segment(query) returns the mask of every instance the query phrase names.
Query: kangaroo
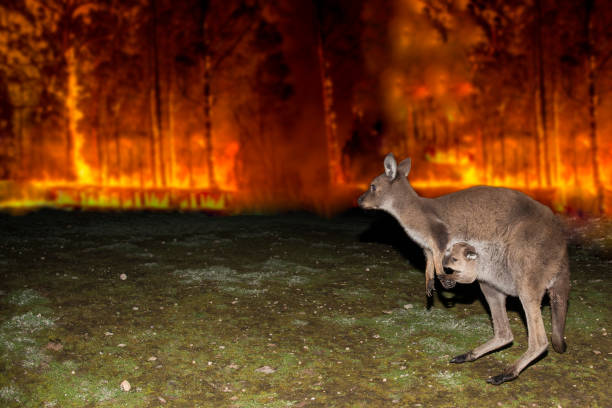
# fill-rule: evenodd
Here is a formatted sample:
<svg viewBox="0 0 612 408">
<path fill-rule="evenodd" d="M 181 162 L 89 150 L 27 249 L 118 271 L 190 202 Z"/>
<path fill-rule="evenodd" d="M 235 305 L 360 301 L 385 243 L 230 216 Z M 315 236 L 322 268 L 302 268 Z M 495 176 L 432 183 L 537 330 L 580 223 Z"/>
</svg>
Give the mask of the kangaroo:
<svg viewBox="0 0 612 408">
<path fill-rule="evenodd" d="M 424 249 L 426 260 L 426 294 L 431 297 L 436 274 L 445 285 L 452 285 L 453 280 L 444 272 L 443 259 L 446 249 L 462 242 L 472 246 L 477 257 L 483 257 L 481 268 L 476 268 L 480 287 L 490 308 L 494 329 L 494 337 L 482 345 L 467 353 L 455 357 L 450 362 L 457 363 L 473 361 L 485 354 L 510 343 L 513 339 L 506 312 L 505 303 L 508 294 L 519 297 L 526 314 L 528 330 L 528 349 L 515 363 L 496 376 L 490 378 L 486 381 L 496 385 L 515 379 L 524 368 L 546 350 L 548 345 L 540 309 L 543 294 L 548 290 L 551 300 L 553 331 L 553 345 L 556 351 L 563 352 L 566 348 L 563 336 L 569 291 L 569 270 L 563 226 L 550 209 L 518 191 L 501 187 L 478 186 L 433 198 L 420 197 L 407 180 L 411 166 L 410 157 L 398 164 L 390 152 L 384 159 L 384 173 L 374 178 L 368 190 L 357 200 L 361 208 L 383 210 L 394 216 L 410 237 Z M 471 271 L 456 274 L 467 276 Z M 474 261 L 465 255 L 466 261 Z"/>
<path fill-rule="evenodd" d="M 546 336 L 540 313 L 540 302 L 546 291 L 549 295 L 552 312 L 552 338 L 553 350 L 563 354 L 567 347 L 563 336 L 569 289 L 569 271 L 566 254 L 548 260 L 550 267 L 532 266 L 532 262 L 538 264 L 540 258 L 526 258 L 530 256 L 542 256 L 541 250 L 529 248 L 527 243 L 523 239 L 526 233 L 533 232 L 518 228 L 510 233 L 507 246 L 496 242 L 481 244 L 479 249 L 464 242 L 456 243 L 447 249 L 443 261 L 444 267 L 453 272 L 441 279 L 446 288 L 452 287 L 456 283 L 471 283 L 478 279 L 484 292 L 483 286 L 496 290 L 500 302 L 501 310 L 494 311 L 490 302 L 494 331 L 494 338 L 476 349 L 453 358 L 450 362 L 459 363 L 475 360 L 485 353 L 512 342 L 513 339 L 505 309 L 505 295 L 518 296 L 521 300 L 525 309 L 529 333 L 529 348 L 532 348 L 532 340 L 539 342 L 539 346 L 535 347 L 531 355 L 524 356 L 509 370 L 505 371 L 502 378 L 493 377 L 490 382 L 495 383 L 514 379 L 523 368 L 539 355 L 538 350 L 546 348 Z M 533 300 L 523 303 L 523 299 Z M 538 300 L 537 306 L 533 299 Z"/>
</svg>

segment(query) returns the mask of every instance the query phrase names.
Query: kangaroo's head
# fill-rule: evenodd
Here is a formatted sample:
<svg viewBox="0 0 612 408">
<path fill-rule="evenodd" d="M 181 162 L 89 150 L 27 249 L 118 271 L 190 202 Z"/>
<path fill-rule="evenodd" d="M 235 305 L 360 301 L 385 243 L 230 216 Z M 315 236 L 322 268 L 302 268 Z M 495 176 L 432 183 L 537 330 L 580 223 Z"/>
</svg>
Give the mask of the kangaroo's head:
<svg viewBox="0 0 612 408">
<path fill-rule="evenodd" d="M 443 286 L 447 287 L 448 282 L 444 281 L 451 281 L 454 287 L 454 282 L 465 283 L 470 283 L 477 279 L 477 264 L 479 256 L 474 247 L 464 242 L 459 242 L 446 250 L 443 260 L 443 266 L 446 273 L 444 277 L 440 277 Z"/>
<path fill-rule="evenodd" d="M 384 173 L 373 179 L 367 191 L 359 197 L 358 202 L 359 206 L 364 209 L 380 209 L 389 211 L 393 208 L 395 199 L 399 200 L 409 192 L 414 193 L 406 178 L 410 172 L 411 162 L 410 158 L 405 159 L 398 165 L 392 153 L 389 153 L 384 160 Z"/>
</svg>

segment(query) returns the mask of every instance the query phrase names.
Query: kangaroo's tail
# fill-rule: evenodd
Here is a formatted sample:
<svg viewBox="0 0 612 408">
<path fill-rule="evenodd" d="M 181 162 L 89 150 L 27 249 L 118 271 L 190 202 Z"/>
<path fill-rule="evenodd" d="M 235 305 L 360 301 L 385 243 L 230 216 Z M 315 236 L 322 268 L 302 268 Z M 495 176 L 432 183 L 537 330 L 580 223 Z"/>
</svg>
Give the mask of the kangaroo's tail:
<svg viewBox="0 0 612 408">
<path fill-rule="evenodd" d="M 550 301 L 552 316 L 552 344 L 555 351 L 559 353 L 565 353 L 567 346 L 564 339 L 564 333 L 568 304 L 570 284 L 568 260 L 566 256 L 560 267 L 557 277 L 554 283 L 548 290 Z"/>
</svg>

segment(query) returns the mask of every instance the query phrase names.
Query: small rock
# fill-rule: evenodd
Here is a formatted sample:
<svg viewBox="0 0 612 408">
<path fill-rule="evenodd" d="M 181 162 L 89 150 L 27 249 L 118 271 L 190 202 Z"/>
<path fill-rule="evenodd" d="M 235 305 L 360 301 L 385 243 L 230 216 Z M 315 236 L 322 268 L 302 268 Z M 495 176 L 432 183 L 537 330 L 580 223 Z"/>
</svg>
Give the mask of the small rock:
<svg viewBox="0 0 612 408">
<path fill-rule="evenodd" d="M 256 372 L 260 372 L 266 374 L 270 374 L 275 372 L 276 370 L 268 366 L 264 366 L 255 370 Z"/>
<path fill-rule="evenodd" d="M 167 402 L 163 397 L 159 396 L 158 395 L 158 400 L 163 404 L 165 404 Z"/>
<path fill-rule="evenodd" d="M 402 307 L 404 307 L 404 309 L 412 309 L 414 307 L 413 304 L 408 303 L 410 304 L 406 304 Z"/>
<path fill-rule="evenodd" d="M 115 334 L 113 333 L 108 331 L 104 333 L 106 337 L 107 336 L 112 336 Z"/>
<path fill-rule="evenodd" d="M 125 273 L 121 273 L 123 274 L 120 274 L 120 278 L 121 280 L 125 280 L 127 279 L 127 275 Z"/>
<path fill-rule="evenodd" d="M 157 357 L 153 356 L 152 356 L 148 358 L 148 361 L 156 361 L 157 359 Z"/>
<path fill-rule="evenodd" d="M 601 354 L 601 351 L 597 350 L 593 350 L 593 353 L 597 355 Z"/>
<path fill-rule="evenodd" d="M 46 349 L 47 349 L 55 351 L 60 351 L 63 349 L 63 345 L 58 341 L 51 341 L 47 343 Z"/>
<path fill-rule="evenodd" d="M 127 344 L 121 343 L 117 345 L 119 346 L 118 347 L 122 348 L 127 346 L 125 345 Z"/>
<path fill-rule="evenodd" d="M 131 388 L 131 387 L 130 383 L 126 380 L 124 380 L 120 385 L 121 390 L 125 392 L 129 392 Z"/>
</svg>

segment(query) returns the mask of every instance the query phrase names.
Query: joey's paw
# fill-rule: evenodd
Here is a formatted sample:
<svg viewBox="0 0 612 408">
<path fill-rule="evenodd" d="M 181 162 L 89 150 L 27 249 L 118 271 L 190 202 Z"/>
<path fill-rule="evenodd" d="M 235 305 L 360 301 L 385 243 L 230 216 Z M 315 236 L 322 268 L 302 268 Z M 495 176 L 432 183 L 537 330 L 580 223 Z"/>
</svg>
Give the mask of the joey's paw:
<svg viewBox="0 0 612 408">
<path fill-rule="evenodd" d="M 451 279 L 446 279 L 439 276 L 439 279 L 442 285 L 445 289 L 451 289 L 455 287 L 456 283 L 456 281 Z"/>
<path fill-rule="evenodd" d="M 509 382 L 519 377 L 518 376 L 514 374 L 510 373 L 502 373 L 498 375 L 491 377 L 487 379 L 487 383 L 495 385 L 499 385 L 505 382 Z"/>
<path fill-rule="evenodd" d="M 461 363 L 470 362 L 475 360 L 473 357 L 471 352 L 467 352 L 467 353 L 462 354 L 455 357 L 450 360 L 451 363 L 459 364 Z"/>
<path fill-rule="evenodd" d="M 435 291 L 434 285 L 435 287 L 435 280 L 433 279 L 431 279 L 426 282 L 426 293 L 428 297 L 431 297 L 433 294 L 434 289 Z"/>
</svg>

